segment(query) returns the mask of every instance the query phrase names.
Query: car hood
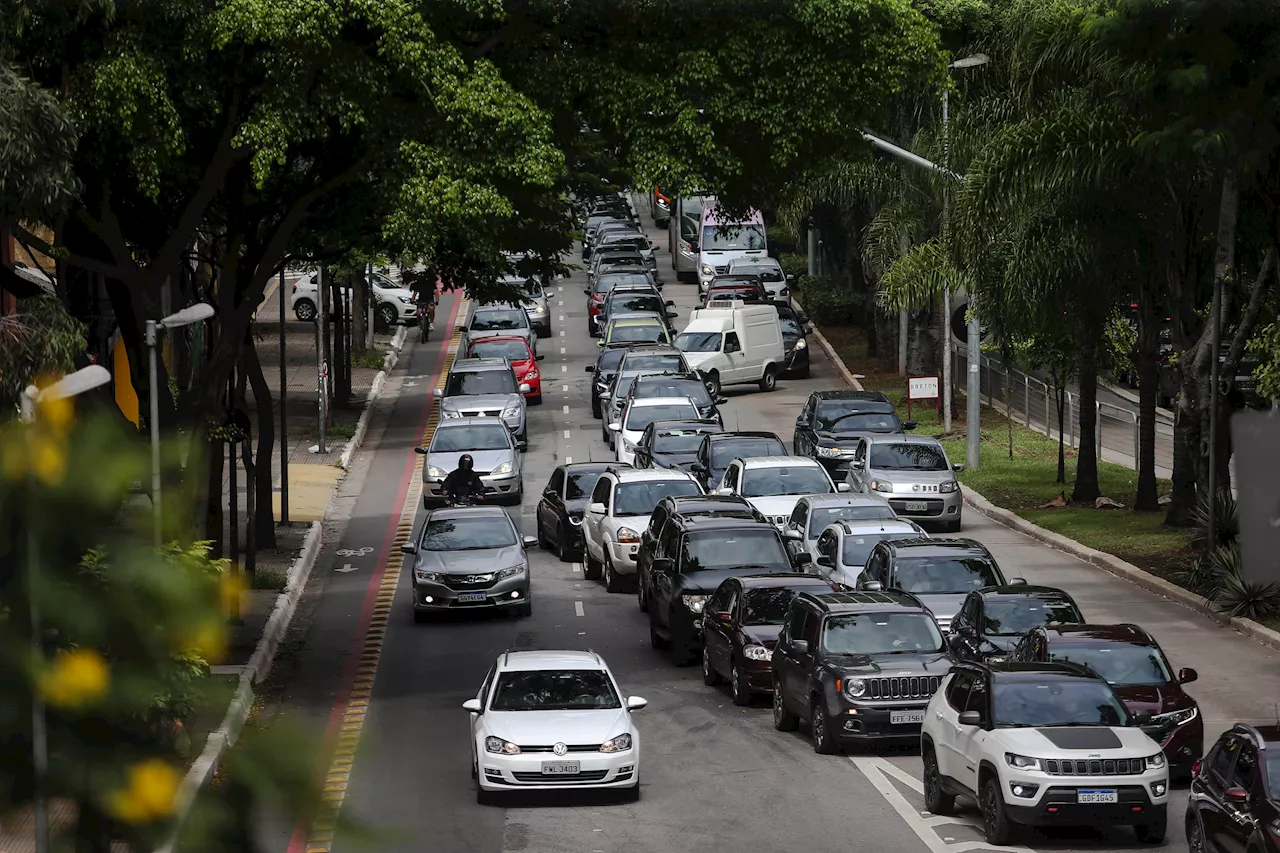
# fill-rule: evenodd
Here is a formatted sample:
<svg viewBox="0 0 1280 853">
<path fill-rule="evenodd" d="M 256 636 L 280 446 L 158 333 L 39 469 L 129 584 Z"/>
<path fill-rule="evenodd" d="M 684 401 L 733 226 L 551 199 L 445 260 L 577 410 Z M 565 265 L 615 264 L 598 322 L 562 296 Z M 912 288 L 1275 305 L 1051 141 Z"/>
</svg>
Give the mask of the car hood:
<svg viewBox="0 0 1280 853">
<path fill-rule="evenodd" d="M 677 583 L 678 590 L 685 593 L 696 594 L 704 593 L 709 595 L 715 591 L 724 580 L 746 574 L 754 575 L 758 574 L 789 573 L 794 570 L 788 566 L 766 567 L 757 566 L 743 567 L 700 571 L 682 575 L 678 578 Z"/>
<path fill-rule="evenodd" d="M 427 454 L 426 459 L 426 464 L 442 469 L 447 473 L 453 471 L 457 466 L 459 457 L 465 453 L 470 454 L 474 461 L 474 469 L 478 472 L 486 473 L 491 471 L 503 462 L 508 462 L 515 466 L 520 454 L 510 449 L 491 450 L 439 451 Z"/>
<path fill-rule="evenodd" d="M 443 398 L 442 403 L 443 407 L 453 410 L 471 411 L 481 409 L 487 410 L 502 409 L 511 403 L 520 401 L 522 396 L 517 393 L 496 393 L 492 394 L 458 395 Z"/>
<path fill-rule="evenodd" d="M 915 593 L 916 597 L 931 611 L 941 627 L 945 630 L 949 627 L 951 621 L 961 608 L 966 597 L 965 593 L 955 594 Z"/>
<path fill-rule="evenodd" d="M 685 360 L 690 370 L 697 370 L 698 366 L 705 363 L 720 353 L 714 352 L 684 352 Z"/>
<path fill-rule="evenodd" d="M 950 656 L 944 652 L 935 652 L 871 655 L 861 654 L 829 655 L 828 659 L 832 666 L 839 668 L 843 674 L 853 676 L 889 676 L 927 673 L 936 675 L 940 677 L 946 674 L 952 663 Z"/>
<path fill-rule="evenodd" d="M 746 499 L 763 514 L 770 517 L 779 516 L 790 516 L 801 495 L 782 495 L 780 496 L 772 496 L 750 497 Z"/>
<path fill-rule="evenodd" d="M 476 340 L 491 337 L 502 337 L 511 336 L 529 338 L 531 337 L 531 330 L 527 328 L 516 328 L 517 329 L 482 330 L 468 329 L 466 335 L 469 340 Z"/>
<path fill-rule="evenodd" d="M 769 649 L 773 648 L 776 644 L 778 636 L 783 626 L 778 625 L 741 626 L 740 630 L 746 642 L 762 645 Z"/>
<path fill-rule="evenodd" d="M 690 470 L 690 467 L 696 459 L 696 451 L 685 453 L 654 453 L 652 457 L 655 466 L 670 468 L 675 468 L 686 472 Z"/>
<path fill-rule="evenodd" d="M 1124 686 L 1112 685 L 1114 692 L 1124 703 L 1131 712 L 1147 712 L 1153 714 L 1158 714 L 1190 707 L 1195 703 L 1175 684 L 1163 685 L 1132 685 Z"/>
<path fill-rule="evenodd" d="M 597 709 L 511 712 L 489 710 L 484 715 L 485 726 L 493 735 L 523 746 L 552 745 L 558 742 L 574 745 L 600 744 L 630 729 L 629 715 L 625 708 L 613 709 Z"/>
<path fill-rule="evenodd" d="M 1067 752 L 1074 757 L 1086 758 L 1089 753 L 1100 753 L 1105 757 L 1109 751 L 1124 750 L 1132 754 L 1143 753 L 1149 755 L 1158 753 L 1161 749 L 1145 732 L 1135 727 L 1073 727 L 1000 728 L 1000 742 L 1007 751 L 1029 756 L 1050 756 Z"/>
<path fill-rule="evenodd" d="M 943 482 L 949 482 L 955 479 L 954 473 L 950 471 L 885 470 L 872 468 L 868 476 L 874 478 L 881 477 L 892 483 L 896 492 L 909 491 L 913 484 L 926 485 L 936 485 Z"/>
<path fill-rule="evenodd" d="M 444 551 L 420 551 L 416 563 L 416 568 L 423 571 L 465 575 L 474 574 L 486 574 L 505 568 L 510 568 L 521 564 L 525 558 L 524 550 L 518 543 L 504 548 Z"/>
<path fill-rule="evenodd" d="M 860 430 L 856 431 L 842 431 L 838 433 L 833 433 L 829 431 L 817 431 L 819 440 L 829 439 L 840 446 L 851 445 L 859 439 L 866 437 L 893 435 L 906 435 L 902 429 L 891 431 Z"/>
</svg>

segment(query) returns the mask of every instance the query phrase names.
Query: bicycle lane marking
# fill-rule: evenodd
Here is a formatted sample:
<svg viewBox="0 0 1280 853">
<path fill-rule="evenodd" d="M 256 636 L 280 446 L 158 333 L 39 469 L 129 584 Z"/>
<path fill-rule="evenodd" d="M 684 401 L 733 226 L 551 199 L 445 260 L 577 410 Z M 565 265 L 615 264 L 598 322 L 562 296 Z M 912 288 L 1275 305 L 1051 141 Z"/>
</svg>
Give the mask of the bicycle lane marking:
<svg viewBox="0 0 1280 853">
<path fill-rule="evenodd" d="M 308 824 L 306 816 L 297 823 L 291 835 L 287 853 L 329 853 L 371 697 L 386 630 L 400 576 L 403 559 L 398 547 L 409 540 L 422 487 L 416 453 L 410 452 L 406 461 L 386 530 L 373 565 L 377 566 L 369 582 L 352 645 L 352 653 L 340 681 L 340 687 L 325 730 L 323 755 L 328 759 L 319 801 Z M 448 326 L 456 331 L 439 343 L 438 368 L 431 376 L 430 389 L 437 388 L 453 362 L 461 336 L 456 323 L 468 300 L 459 298 L 451 311 Z M 438 410 L 432 393 L 426 394 L 417 426 L 419 445 L 426 440 L 438 421 Z"/>
</svg>

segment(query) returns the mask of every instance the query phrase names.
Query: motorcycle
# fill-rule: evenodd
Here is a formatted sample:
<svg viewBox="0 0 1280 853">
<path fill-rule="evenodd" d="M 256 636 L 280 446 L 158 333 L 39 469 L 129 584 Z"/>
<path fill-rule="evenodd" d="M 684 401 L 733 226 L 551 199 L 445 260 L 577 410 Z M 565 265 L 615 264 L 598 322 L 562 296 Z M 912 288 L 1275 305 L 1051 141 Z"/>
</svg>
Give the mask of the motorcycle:
<svg viewBox="0 0 1280 853">
<path fill-rule="evenodd" d="M 472 507 L 482 504 L 485 497 L 481 494 L 467 494 L 465 495 L 445 495 L 445 506 L 449 508 L 462 507 Z"/>
</svg>

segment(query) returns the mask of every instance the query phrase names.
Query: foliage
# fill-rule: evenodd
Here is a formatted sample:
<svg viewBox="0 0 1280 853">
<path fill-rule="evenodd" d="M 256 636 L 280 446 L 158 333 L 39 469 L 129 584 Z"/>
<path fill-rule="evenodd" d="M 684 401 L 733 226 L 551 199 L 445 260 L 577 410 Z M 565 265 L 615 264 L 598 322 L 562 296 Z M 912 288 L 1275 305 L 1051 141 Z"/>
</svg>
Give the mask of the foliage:
<svg viewBox="0 0 1280 853">
<path fill-rule="evenodd" d="M 807 274 L 808 262 L 807 255 L 797 252 L 785 252 L 780 254 L 778 259 L 785 275 L 795 275 L 797 279 Z"/>
<path fill-rule="evenodd" d="M 78 190 L 78 183 L 71 169 L 71 159 L 76 143 L 76 132 L 63 107 L 52 94 L 18 73 L 0 53 L 0 217 L 13 217 L 36 221 L 59 214 Z"/>
<path fill-rule="evenodd" d="M 1248 343 L 1247 352 L 1258 360 L 1252 374 L 1256 392 L 1265 399 L 1274 400 L 1280 399 L 1280 322 L 1273 322 L 1262 327 Z"/>
<path fill-rule="evenodd" d="M 1106 321 L 1102 349 L 1101 361 L 1113 374 L 1132 373 L 1136 370 L 1135 357 L 1137 349 L 1138 329 L 1127 318 L 1118 312 L 1114 312 Z"/>
<path fill-rule="evenodd" d="M 1239 526 L 1238 505 L 1235 497 L 1230 490 L 1222 489 L 1218 493 L 1212 507 L 1215 530 L 1215 541 L 1211 544 L 1214 549 L 1233 546 L 1239 542 Z M 1193 510 L 1191 516 L 1196 532 L 1192 538 L 1192 544 L 1202 550 L 1205 546 L 1205 537 L 1208 525 L 1210 510 L 1208 494 L 1201 496 Z"/>
<path fill-rule="evenodd" d="M 821 318 L 824 324 L 837 325 L 853 324 L 862 307 L 863 300 L 861 294 L 841 285 L 826 275 L 803 275 L 796 281 L 795 295 L 809 316 Z"/>
<path fill-rule="evenodd" d="M 69 315 L 57 299 L 50 296 L 37 296 L 17 301 L 17 313 L 0 318 L 0 420 L 7 413 L 12 413 L 19 405 L 22 391 L 38 377 L 64 374 L 72 369 L 76 357 L 84 351 L 86 342 L 86 327 Z"/>
</svg>

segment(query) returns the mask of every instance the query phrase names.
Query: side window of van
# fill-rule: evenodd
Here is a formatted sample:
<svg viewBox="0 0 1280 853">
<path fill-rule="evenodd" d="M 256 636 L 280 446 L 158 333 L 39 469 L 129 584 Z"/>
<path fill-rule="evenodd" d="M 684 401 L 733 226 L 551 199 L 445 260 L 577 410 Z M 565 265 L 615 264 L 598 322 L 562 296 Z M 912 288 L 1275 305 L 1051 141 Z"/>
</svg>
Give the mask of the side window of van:
<svg viewBox="0 0 1280 853">
<path fill-rule="evenodd" d="M 741 347 L 736 332 L 729 332 L 725 334 L 723 350 L 726 353 L 741 352 Z"/>
</svg>

